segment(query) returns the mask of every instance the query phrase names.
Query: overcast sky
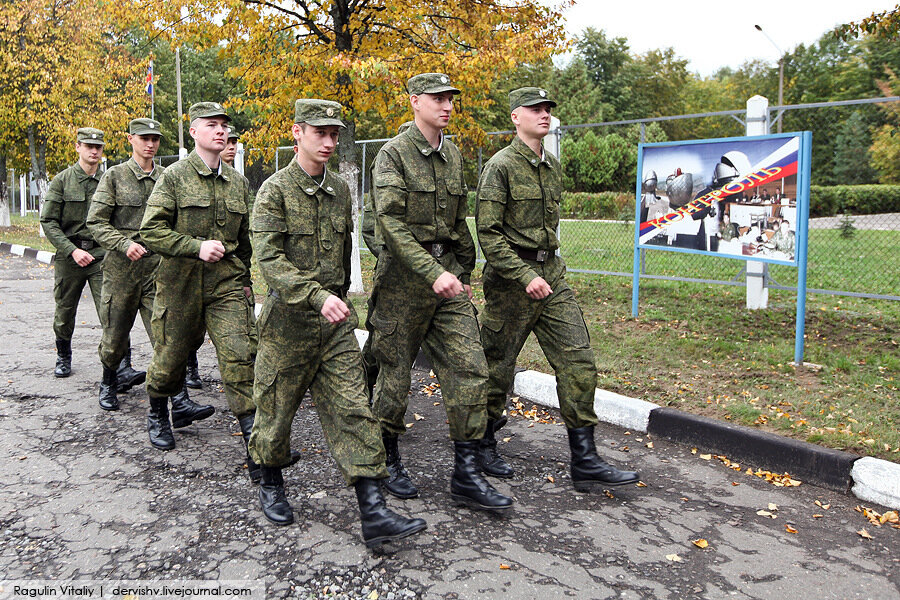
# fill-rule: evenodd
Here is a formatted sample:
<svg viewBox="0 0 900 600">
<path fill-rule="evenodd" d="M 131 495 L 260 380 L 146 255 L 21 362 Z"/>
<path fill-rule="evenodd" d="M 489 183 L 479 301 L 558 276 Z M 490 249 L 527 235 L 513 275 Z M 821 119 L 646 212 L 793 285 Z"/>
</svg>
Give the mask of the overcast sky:
<svg viewBox="0 0 900 600">
<path fill-rule="evenodd" d="M 756 59 L 777 63 L 779 52 L 753 25 L 758 24 L 782 51 L 787 52 L 802 43 L 808 45 L 839 24 L 859 20 L 873 13 L 891 9 L 897 5 L 897 1 L 881 0 L 759 0 L 755 2 L 734 2 L 706 0 L 691 0 L 679 3 L 667 0 L 578 0 L 576 5 L 567 11 L 567 30 L 573 37 L 588 27 L 604 30 L 608 37 L 626 37 L 632 53 L 643 53 L 650 49 L 672 47 L 678 56 L 689 60 L 688 68 L 706 77 L 722 66 L 737 68 L 747 60 Z"/>
</svg>

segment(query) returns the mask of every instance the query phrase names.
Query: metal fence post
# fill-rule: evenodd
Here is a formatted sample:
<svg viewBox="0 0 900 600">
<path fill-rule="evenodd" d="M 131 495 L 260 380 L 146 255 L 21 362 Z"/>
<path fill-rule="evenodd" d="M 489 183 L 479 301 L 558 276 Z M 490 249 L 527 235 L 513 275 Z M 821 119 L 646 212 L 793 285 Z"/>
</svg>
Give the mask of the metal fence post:
<svg viewBox="0 0 900 600">
<path fill-rule="evenodd" d="M 768 308 L 768 288 L 766 284 L 766 277 L 768 273 L 768 264 L 763 262 L 748 261 L 746 267 L 746 307 L 751 310 Z M 747 100 L 746 134 L 750 136 L 757 135 L 765 135 L 769 133 L 768 110 L 768 99 L 762 96 L 757 95 Z"/>
<path fill-rule="evenodd" d="M 363 200 L 365 192 L 366 176 L 366 163 L 367 145 L 364 141 L 361 145 L 362 145 L 362 160 L 361 164 L 362 166 L 360 176 L 360 192 L 359 194 L 360 200 L 364 205 L 364 200 Z"/>
</svg>

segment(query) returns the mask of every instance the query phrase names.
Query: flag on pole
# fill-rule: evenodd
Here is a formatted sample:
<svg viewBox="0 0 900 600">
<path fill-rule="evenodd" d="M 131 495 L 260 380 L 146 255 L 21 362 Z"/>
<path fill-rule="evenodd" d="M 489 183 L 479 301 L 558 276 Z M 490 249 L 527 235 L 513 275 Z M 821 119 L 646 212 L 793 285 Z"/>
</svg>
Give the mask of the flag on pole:
<svg viewBox="0 0 900 600">
<path fill-rule="evenodd" d="M 146 93 L 152 97 L 153 95 L 153 63 L 152 59 L 149 63 L 148 70 L 146 77 Z"/>
</svg>

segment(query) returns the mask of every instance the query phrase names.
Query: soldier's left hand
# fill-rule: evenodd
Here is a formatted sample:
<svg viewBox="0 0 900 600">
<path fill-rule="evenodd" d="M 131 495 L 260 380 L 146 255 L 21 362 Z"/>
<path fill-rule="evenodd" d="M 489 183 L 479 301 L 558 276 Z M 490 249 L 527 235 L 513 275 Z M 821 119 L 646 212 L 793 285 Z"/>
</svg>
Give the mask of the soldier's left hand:
<svg viewBox="0 0 900 600">
<path fill-rule="evenodd" d="M 350 314 L 350 310 L 344 302 L 338 297 L 334 295 L 330 295 L 326 300 L 321 310 L 321 314 L 331 323 L 340 323 L 346 320 Z"/>
<path fill-rule="evenodd" d="M 465 284 L 463 286 L 466 293 L 470 301 L 473 299 L 473 294 L 471 285 Z"/>
<path fill-rule="evenodd" d="M 243 288 L 245 295 L 248 299 L 252 298 L 253 294 L 252 287 L 246 286 L 243 287 Z"/>
</svg>

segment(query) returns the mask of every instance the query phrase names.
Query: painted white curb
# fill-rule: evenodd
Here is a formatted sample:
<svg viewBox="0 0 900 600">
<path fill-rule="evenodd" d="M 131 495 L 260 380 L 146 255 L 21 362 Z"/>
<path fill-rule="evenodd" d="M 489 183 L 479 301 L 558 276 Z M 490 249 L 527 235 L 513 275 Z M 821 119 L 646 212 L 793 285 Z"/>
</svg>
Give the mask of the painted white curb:
<svg viewBox="0 0 900 600">
<path fill-rule="evenodd" d="M 24 255 L 25 248 L 23 245 L 13 244 L 12 243 L 10 250 L 11 253 L 15 255 L 22 256 Z"/>
<path fill-rule="evenodd" d="M 651 411 L 659 406 L 652 403 L 597 389 L 595 393 L 594 408 L 600 420 L 618 426 L 635 431 L 646 432 Z M 516 375 L 513 388 L 513 394 L 552 408 L 559 408 L 555 376 L 533 371 L 523 371 Z"/>
<path fill-rule="evenodd" d="M 47 251 L 38 251 L 36 257 L 39 262 L 46 264 L 50 264 L 54 256 L 54 253 Z"/>
<path fill-rule="evenodd" d="M 856 460 L 850 473 L 854 484 L 851 491 L 858 499 L 877 503 L 900 511 L 900 464 L 870 457 L 864 457 Z"/>
</svg>

